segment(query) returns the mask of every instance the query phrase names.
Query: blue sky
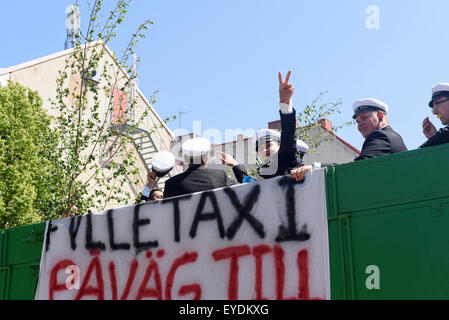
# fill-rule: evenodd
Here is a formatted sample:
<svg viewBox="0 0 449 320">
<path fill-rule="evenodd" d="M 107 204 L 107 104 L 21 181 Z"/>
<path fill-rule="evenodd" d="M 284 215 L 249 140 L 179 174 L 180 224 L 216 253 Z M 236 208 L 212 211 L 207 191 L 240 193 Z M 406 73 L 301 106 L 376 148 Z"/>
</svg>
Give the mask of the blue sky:
<svg viewBox="0 0 449 320">
<path fill-rule="evenodd" d="M 391 126 L 400 133 L 409 149 L 414 149 L 426 140 L 422 133 L 421 122 L 428 115 L 438 129 L 442 125 L 432 114 L 427 104 L 431 94 L 431 86 L 438 82 L 449 82 L 448 61 L 449 43 L 444 40 L 449 29 L 449 0 L 414 1 L 392 0 L 301 1 L 235 0 L 220 1 L 214 0 L 134 0 L 116 39 L 108 46 L 119 54 L 137 26 L 147 18 L 154 22 L 147 32 L 147 37 L 137 45 L 137 54 L 142 60 L 138 67 L 140 88 L 147 97 L 159 89 L 155 109 L 163 117 L 175 116 L 181 111 L 191 111 L 182 116 L 182 127 L 192 132 L 192 121 L 201 121 L 201 131 L 212 128 L 220 130 L 239 128 L 243 130 L 265 128 L 268 122 L 279 119 L 277 72 L 293 71 L 290 82 L 296 86 L 293 102 L 296 109 L 301 109 L 323 91 L 327 92 L 323 101 L 343 100 L 340 114 L 329 119 L 334 123 L 341 124 L 352 119 L 352 103 L 356 98 L 374 97 L 386 102 L 391 107 L 388 115 Z M 2 49 L 0 53 L 0 67 L 4 68 L 63 50 L 66 36 L 65 23 L 65 8 L 74 2 L 70 0 L 11 1 L 0 0 Z M 360 149 L 364 140 L 354 125 L 336 132 L 339 136 Z M 368 29 L 365 24 L 370 15 L 365 9 L 374 4 L 379 10 L 379 29 Z M 84 0 L 80 0 L 82 27 L 87 23 L 88 11 Z M 168 123 L 173 130 L 179 127 L 179 120 Z"/>
</svg>

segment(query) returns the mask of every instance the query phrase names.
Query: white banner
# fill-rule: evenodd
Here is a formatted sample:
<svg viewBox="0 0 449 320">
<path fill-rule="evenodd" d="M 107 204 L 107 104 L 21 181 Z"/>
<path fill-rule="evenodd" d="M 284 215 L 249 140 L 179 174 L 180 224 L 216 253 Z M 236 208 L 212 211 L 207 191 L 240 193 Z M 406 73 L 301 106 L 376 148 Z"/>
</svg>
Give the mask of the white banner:
<svg viewBox="0 0 449 320">
<path fill-rule="evenodd" d="M 128 207 L 88 215 L 48 222 L 43 249 L 36 299 L 200 299 L 206 300 L 219 299 L 330 299 L 329 253 L 324 175 L 324 170 L 316 170 L 307 174 L 305 183 L 298 183 L 287 176 Z"/>
</svg>

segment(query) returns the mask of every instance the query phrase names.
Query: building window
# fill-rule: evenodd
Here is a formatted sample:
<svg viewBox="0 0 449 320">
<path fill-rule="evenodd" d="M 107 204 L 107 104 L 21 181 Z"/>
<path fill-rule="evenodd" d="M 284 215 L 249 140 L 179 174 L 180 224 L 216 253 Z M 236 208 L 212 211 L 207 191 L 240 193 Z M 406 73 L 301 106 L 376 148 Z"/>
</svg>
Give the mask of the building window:
<svg viewBox="0 0 449 320">
<path fill-rule="evenodd" d="M 127 98 L 126 92 L 124 92 L 116 88 L 114 88 L 113 95 L 113 124 L 126 123 Z"/>
</svg>

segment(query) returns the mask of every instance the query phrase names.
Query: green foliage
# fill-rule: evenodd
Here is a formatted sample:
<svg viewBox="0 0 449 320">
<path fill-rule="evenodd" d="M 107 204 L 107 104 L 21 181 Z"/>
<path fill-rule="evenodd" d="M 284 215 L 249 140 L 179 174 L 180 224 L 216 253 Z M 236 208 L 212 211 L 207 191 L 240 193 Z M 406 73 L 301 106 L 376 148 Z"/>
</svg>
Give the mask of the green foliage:
<svg viewBox="0 0 449 320">
<path fill-rule="evenodd" d="M 257 170 L 257 168 L 252 167 L 248 167 L 246 168 L 248 175 L 249 175 L 259 180 L 264 180 L 264 178 L 260 176 Z"/>
<path fill-rule="evenodd" d="M 73 53 L 66 61 L 65 68 L 58 73 L 56 98 L 52 102 L 53 109 L 58 114 L 56 124 L 60 139 L 59 151 L 64 172 L 68 182 L 64 187 L 64 203 L 60 213 L 63 217 L 84 214 L 90 210 L 100 211 L 105 209 L 108 204 L 130 204 L 131 197 L 126 186 L 137 182 L 135 178 L 139 172 L 137 155 L 133 140 L 133 134 L 149 113 L 147 109 L 137 119 L 135 113 L 137 98 L 133 89 L 134 81 L 137 75 L 129 61 L 133 55 L 136 44 L 145 37 L 144 32 L 152 22 L 148 20 L 139 25 L 120 56 L 111 55 L 106 46 L 113 40 L 117 33 L 117 28 L 123 23 L 131 0 L 120 0 L 115 3 L 115 8 L 104 17 L 102 13 L 104 1 L 96 0 L 89 3 L 90 13 L 87 30 L 75 36 Z M 121 91 L 118 106 L 114 106 L 114 90 L 117 98 L 117 90 Z M 94 71 L 102 76 L 100 81 L 92 81 Z M 126 110 L 122 105 L 126 98 Z M 151 103 L 155 102 L 154 97 L 150 97 Z"/>
<path fill-rule="evenodd" d="M 55 152 L 58 141 L 54 131 L 50 129 L 50 118 L 43 109 L 41 99 L 37 93 L 18 84 L 10 82 L 6 87 L 0 89 L 0 229 L 13 227 L 21 225 L 41 222 L 55 217 L 55 212 L 61 204 L 60 186 L 63 182 L 57 154 Z"/>
<path fill-rule="evenodd" d="M 123 23 L 131 0 L 117 0 L 113 10 L 106 10 L 107 14 L 103 18 L 104 4 L 112 5 L 102 0 L 87 1 L 90 12 L 87 30 L 75 36 L 73 51 L 58 74 L 55 98 L 50 100 L 54 119 L 50 119 L 42 109 L 42 103 L 37 93 L 11 83 L 0 91 L 0 228 L 6 228 L 103 210 L 109 204 L 130 204 L 129 186 L 138 184 L 138 153 L 132 137 L 148 114 L 147 109 L 135 115 L 137 100 L 134 79 L 138 76 L 129 61 L 133 58 L 135 45 L 145 37 L 144 31 L 153 23 L 148 20 L 138 26 L 119 58 L 105 47 L 116 36 L 118 27 Z M 114 91 L 116 96 L 120 90 L 118 106 L 114 104 Z M 94 71 L 101 76 L 100 81 L 93 81 Z M 150 128 L 150 133 L 160 128 L 162 124 L 157 124 Z M 152 105 L 156 102 L 153 95 L 149 100 Z M 121 105 L 127 100 L 126 109 Z M 50 129 L 50 123 L 54 124 L 54 130 Z M 114 106 L 116 111 L 114 119 Z"/>
<path fill-rule="evenodd" d="M 323 119 L 329 119 L 330 116 L 341 113 L 340 108 L 342 104 L 342 100 L 341 99 L 336 102 L 329 102 L 323 103 L 323 97 L 326 92 L 321 92 L 314 100 L 301 111 L 297 112 L 298 127 L 297 134 L 297 138 L 307 143 L 312 150 L 316 150 L 317 147 L 324 142 L 332 138 L 326 131 L 320 129 Z M 354 123 L 350 121 L 340 125 L 333 124 L 332 130 L 335 132 L 344 127 Z"/>
</svg>

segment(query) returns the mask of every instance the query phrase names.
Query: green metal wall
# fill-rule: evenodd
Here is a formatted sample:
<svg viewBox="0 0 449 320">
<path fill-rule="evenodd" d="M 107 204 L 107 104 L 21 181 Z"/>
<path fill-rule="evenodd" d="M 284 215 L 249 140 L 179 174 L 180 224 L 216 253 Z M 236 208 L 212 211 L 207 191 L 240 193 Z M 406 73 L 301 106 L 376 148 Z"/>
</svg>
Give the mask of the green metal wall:
<svg viewBox="0 0 449 320">
<path fill-rule="evenodd" d="M 332 299 L 449 299 L 449 200 L 449 188 L 448 184 L 449 172 L 449 144 L 420 150 L 416 150 L 334 167 L 327 169 L 326 176 L 330 248 L 331 278 Z M 378 266 L 379 289 L 370 286 L 372 272 L 367 272 L 367 266 Z"/>
<path fill-rule="evenodd" d="M 328 213 L 332 299 L 449 299 L 449 204 L 449 187 L 447 183 L 449 176 L 449 144 L 420 150 L 416 150 L 334 167 L 326 168 L 326 185 Z M 45 227 L 43 223 L 7 230 L 0 230 L 0 299 L 33 299 L 38 277 L 40 259 Z M 378 270 L 379 288 L 367 287 L 367 280 L 373 273 L 367 273 L 367 266 L 376 266 Z"/>
<path fill-rule="evenodd" d="M 31 225 L 5 230 L 0 230 L 0 300 L 25 300 L 34 299 L 34 295 L 37 284 L 42 247 L 45 229 L 45 223 Z"/>
</svg>

